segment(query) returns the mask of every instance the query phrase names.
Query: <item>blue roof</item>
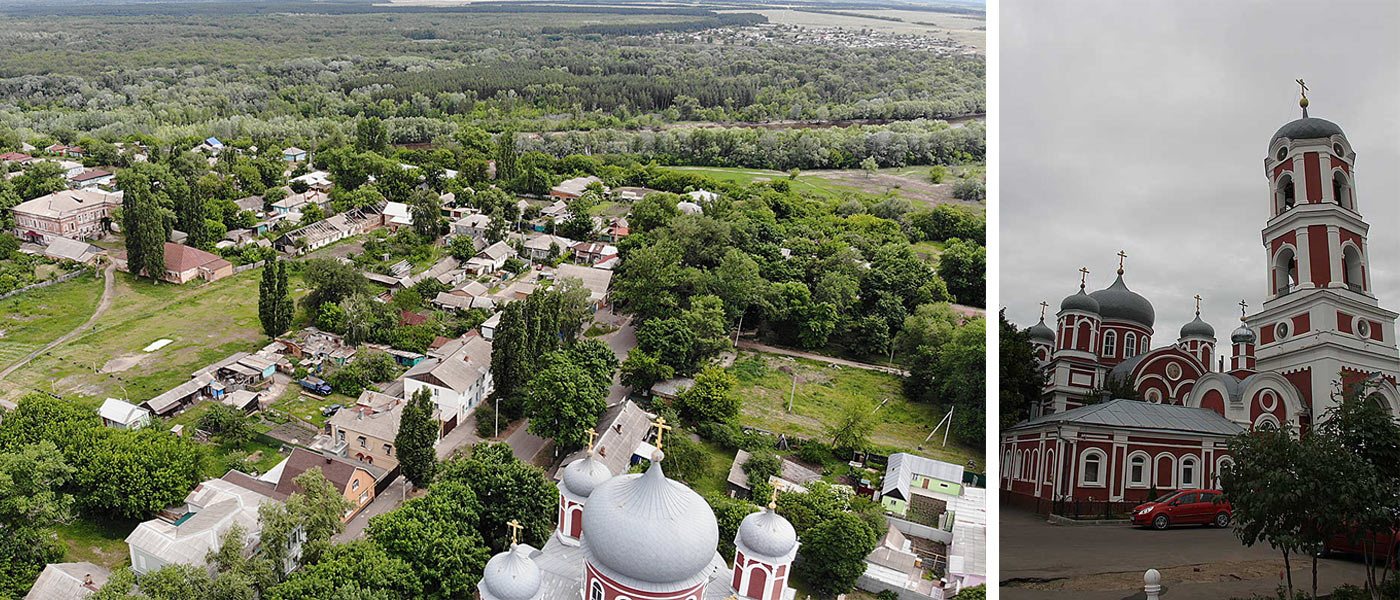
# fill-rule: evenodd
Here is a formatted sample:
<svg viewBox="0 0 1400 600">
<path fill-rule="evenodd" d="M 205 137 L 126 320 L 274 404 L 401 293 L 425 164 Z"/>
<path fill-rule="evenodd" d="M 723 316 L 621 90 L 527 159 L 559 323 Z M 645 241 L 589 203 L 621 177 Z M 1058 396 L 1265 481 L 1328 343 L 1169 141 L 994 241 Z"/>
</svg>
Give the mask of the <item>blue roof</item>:
<svg viewBox="0 0 1400 600">
<path fill-rule="evenodd" d="M 222 147 L 225 145 L 215 137 L 210 137 L 205 140 L 206 144 L 207 142 L 210 146 L 217 147 Z"/>
</svg>

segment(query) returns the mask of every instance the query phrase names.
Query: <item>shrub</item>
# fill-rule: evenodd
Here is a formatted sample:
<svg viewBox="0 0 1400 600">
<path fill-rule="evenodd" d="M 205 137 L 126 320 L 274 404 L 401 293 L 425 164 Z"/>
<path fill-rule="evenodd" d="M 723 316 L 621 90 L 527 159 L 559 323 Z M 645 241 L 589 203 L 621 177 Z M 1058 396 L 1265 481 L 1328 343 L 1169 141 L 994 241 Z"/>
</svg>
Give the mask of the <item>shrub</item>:
<svg viewBox="0 0 1400 600">
<path fill-rule="evenodd" d="M 493 437 L 496 431 L 497 419 L 497 414 L 491 403 L 486 402 L 475 409 L 476 425 L 476 431 L 478 435 L 483 438 L 489 438 Z M 508 421 L 501 425 L 508 425 Z"/>
<path fill-rule="evenodd" d="M 813 440 L 802 444 L 797 453 L 798 458 L 804 462 L 811 464 L 824 466 L 834 460 L 831 449 L 823 443 Z"/>
</svg>

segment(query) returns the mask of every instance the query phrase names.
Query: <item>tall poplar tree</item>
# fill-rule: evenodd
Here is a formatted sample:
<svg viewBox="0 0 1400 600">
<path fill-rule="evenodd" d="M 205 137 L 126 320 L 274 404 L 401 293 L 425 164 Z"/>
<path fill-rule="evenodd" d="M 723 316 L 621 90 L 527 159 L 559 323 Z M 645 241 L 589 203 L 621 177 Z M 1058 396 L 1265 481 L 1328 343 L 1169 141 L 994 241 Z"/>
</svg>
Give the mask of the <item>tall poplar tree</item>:
<svg viewBox="0 0 1400 600">
<path fill-rule="evenodd" d="M 395 441 L 396 450 L 404 476 L 417 488 L 423 488 L 432 483 L 438 467 L 434 445 L 437 437 L 438 424 L 433 416 L 433 405 L 430 391 L 424 388 L 416 392 L 404 407 Z"/>
<path fill-rule="evenodd" d="M 274 337 L 282 332 L 278 328 L 278 287 L 277 264 L 269 264 L 264 267 L 260 280 L 258 308 L 260 322 L 264 332 L 270 337 Z"/>
<path fill-rule="evenodd" d="M 515 140 L 515 130 L 507 129 L 498 135 L 496 149 L 496 180 L 501 181 L 510 181 L 516 178 L 518 174 L 518 161 L 519 155 L 516 149 Z"/>
<path fill-rule="evenodd" d="M 164 192 L 158 190 L 151 173 L 139 167 L 121 171 L 117 178 L 117 186 L 124 191 L 122 223 L 128 259 L 128 269 L 135 276 L 146 275 L 156 280 L 165 275 L 164 245 L 166 237 L 164 218 L 160 208 L 165 199 Z"/>
<path fill-rule="evenodd" d="M 277 268 L 277 276 L 276 280 L 277 292 L 275 310 L 277 327 L 279 333 L 287 331 L 292 325 L 295 318 L 295 308 L 288 282 L 286 267 L 286 261 L 274 261 Z"/>
</svg>

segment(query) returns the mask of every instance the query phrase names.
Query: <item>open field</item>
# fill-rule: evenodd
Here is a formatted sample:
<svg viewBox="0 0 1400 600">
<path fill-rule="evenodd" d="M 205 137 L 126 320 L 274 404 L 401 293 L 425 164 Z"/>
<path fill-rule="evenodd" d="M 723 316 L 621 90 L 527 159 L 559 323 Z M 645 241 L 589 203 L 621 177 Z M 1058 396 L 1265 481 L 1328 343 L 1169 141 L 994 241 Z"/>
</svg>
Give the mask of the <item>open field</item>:
<svg viewBox="0 0 1400 600">
<path fill-rule="evenodd" d="M 79 326 L 91 315 L 102 294 L 103 282 L 99 271 L 96 276 L 83 276 L 55 285 L 15 295 L 0 301 L 0 367 L 6 366 Z M 19 377 L 18 372 L 7 379 Z"/>
<path fill-rule="evenodd" d="M 937 442 L 925 445 L 923 440 L 944 415 L 938 407 L 910 402 L 904 397 L 898 376 L 868 370 L 833 367 L 823 362 L 745 351 L 741 351 L 733 369 L 740 382 L 735 391 L 743 400 L 740 422 L 745 425 L 812 438 L 825 438 L 825 424 L 835 422 L 844 403 L 855 397 L 869 402 L 872 409 L 886 398 L 890 400 L 875 414 L 878 423 L 869 441 L 883 452 L 906 451 L 957 464 L 975 460 L 979 467 L 984 465 L 982 448 L 963 447 L 951 441 L 947 447 L 940 447 Z M 791 413 L 786 409 L 794 378 L 778 369 L 784 366 L 795 369 L 798 377 Z"/>
<path fill-rule="evenodd" d="M 928 180 L 929 167 L 910 167 L 882 169 L 874 174 L 859 170 L 821 170 L 803 171 L 792 181 L 793 189 L 805 195 L 817 198 L 837 198 L 845 194 L 865 195 L 877 197 L 892 194 L 908 199 L 920 208 L 928 208 L 939 204 L 948 203 L 985 209 L 984 204 L 953 199 L 952 191 L 958 175 L 975 168 L 969 165 L 950 167 L 944 183 L 934 184 Z M 772 170 L 733 168 L 676 166 L 670 169 L 701 173 L 719 180 L 733 182 L 740 185 L 789 178 L 789 173 Z"/>
<path fill-rule="evenodd" d="M 0 398 L 12 401 L 36 388 L 96 406 L 105 397 L 123 397 L 135 402 L 144 401 L 188 379 L 192 371 L 239 351 L 252 351 L 265 342 L 257 318 L 257 288 L 261 270 L 254 270 L 213 283 L 193 283 L 180 286 L 134 279 L 128 274 L 118 272 L 112 305 L 93 328 L 8 376 L 0 385 Z M 74 281 L 53 288 L 60 297 L 91 298 L 84 304 L 65 305 L 50 314 L 65 324 L 42 326 L 53 338 L 88 318 L 101 284 L 84 279 L 73 291 Z M 159 350 L 144 353 L 143 347 L 165 337 L 174 341 Z M 7 356 L 16 351 L 0 342 L 0 354 Z"/>
</svg>

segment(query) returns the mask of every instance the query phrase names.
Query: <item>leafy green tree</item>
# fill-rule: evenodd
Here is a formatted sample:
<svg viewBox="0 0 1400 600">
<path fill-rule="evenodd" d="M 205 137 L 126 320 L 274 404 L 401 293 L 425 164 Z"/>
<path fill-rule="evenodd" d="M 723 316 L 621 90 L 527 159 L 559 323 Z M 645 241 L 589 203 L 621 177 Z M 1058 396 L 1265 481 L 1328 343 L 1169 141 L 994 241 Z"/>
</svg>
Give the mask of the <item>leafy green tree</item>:
<svg viewBox="0 0 1400 600">
<path fill-rule="evenodd" d="M 865 557 L 875 549 L 878 539 L 876 532 L 864 521 L 848 513 L 838 513 L 804 533 L 799 551 L 803 559 L 798 565 L 799 572 L 820 596 L 829 598 L 849 592 L 853 589 L 857 579 L 865 572 Z"/>
<path fill-rule="evenodd" d="M 647 391 L 658 382 L 668 380 L 675 376 L 674 369 L 660 361 L 657 354 L 647 352 L 638 348 L 632 348 L 621 365 L 621 383 L 637 391 Z"/>
<path fill-rule="evenodd" d="M 392 556 L 370 540 L 358 540 L 329 546 L 319 561 L 307 565 L 290 575 L 285 582 L 270 589 L 266 596 L 270 600 L 334 600 L 346 598 L 348 593 L 382 592 L 389 598 L 417 598 L 423 593 L 423 586 L 412 564 L 400 558 Z"/>
<path fill-rule="evenodd" d="M 395 438 L 395 445 L 399 461 L 406 479 L 419 488 L 427 487 L 434 479 L 438 466 L 435 447 L 439 426 L 433 414 L 434 409 L 430 390 L 424 388 L 417 391 L 404 406 L 399 428 Z"/>
<path fill-rule="evenodd" d="M 879 165 L 874 157 L 867 157 L 860 162 L 861 169 L 865 171 L 868 177 L 872 176 L 878 173 Z"/>
<path fill-rule="evenodd" d="M 371 284 L 355 266 L 328 259 L 317 259 L 304 261 L 303 278 L 311 290 L 301 300 L 307 308 L 314 311 L 325 303 L 337 303 L 346 298 L 359 294 L 367 294 L 372 290 Z"/>
<path fill-rule="evenodd" d="M 744 517 L 758 510 L 754 504 L 743 500 L 728 497 L 715 492 L 705 493 L 704 498 L 710 506 L 716 517 L 720 532 L 720 542 L 718 550 L 722 556 L 733 556 L 735 551 L 733 542 Z"/>
<path fill-rule="evenodd" d="M 25 528 L 13 530 L 8 530 L 0 538 L 0 596 L 8 598 L 24 598 L 47 563 L 62 562 L 65 551 L 59 545 L 51 532 L 35 528 Z"/>
<path fill-rule="evenodd" d="M 13 179 L 13 188 L 22 200 L 26 201 L 65 189 L 66 183 L 64 176 L 64 169 L 55 161 L 39 161 L 30 166 L 20 175 Z"/>
<path fill-rule="evenodd" d="M 216 404 L 201 416 L 198 422 L 198 429 L 212 433 L 222 443 L 237 443 L 251 439 L 256 433 L 245 415 L 240 409 L 224 404 Z"/>
<path fill-rule="evenodd" d="M 164 250 L 164 244 L 168 236 L 161 213 L 161 206 L 170 203 L 169 196 L 157 186 L 163 167 L 158 172 L 144 167 L 135 167 L 118 172 L 116 180 L 117 186 L 124 191 L 122 221 L 129 272 L 137 276 L 145 275 L 155 280 L 163 278 L 166 272 Z"/>
<path fill-rule="evenodd" d="M 1235 534 L 1247 547 L 1263 541 L 1283 555 L 1288 598 L 1294 598 L 1291 561 L 1294 555 L 1306 549 L 1304 545 L 1303 505 L 1315 502 L 1315 498 L 1303 496 L 1296 469 L 1304 460 L 1302 444 L 1286 429 L 1258 428 L 1236 437 L 1229 444 L 1234 465 L 1221 471 L 1221 487 L 1231 502 Z"/>
<path fill-rule="evenodd" d="M 70 513 L 74 498 L 63 492 L 64 488 L 75 472 L 53 441 L 43 440 L 20 448 L 15 452 L 0 453 L 0 528 L 8 532 L 31 528 L 43 528 L 65 519 Z"/>
<path fill-rule="evenodd" d="M 740 408 L 740 400 L 731 392 L 737 381 L 734 376 L 719 366 L 707 366 L 695 376 L 695 384 L 684 391 L 675 399 L 675 407 L 683 418 L 691 422 L 726 422 L 737 416 Z"/>
<path fill-rule="evenodd" d="M 741 467 L 746 476 L 747 482 L 750 487 L 760 483 L 766 483 L 770 477 L 780 475 L 782 466 L 782 458 L 770 450 L 765 449 L 753 452 Z M 757 502 L 763 499 L 757 497 Z"/>
<path fill-rule="evenodd" d="M 953 192 L 953 197 L 957 199 L 972 202 L 984 202 L 986 199 L 986 192 L 985 187 L 979 179 L 972 177 L 961 179 L 954 187 Z"/>
<path fill-rule="evenodd" d="M 942 165 L 935 165 L 929 169 L 929 179 L 931 183 L 937 184 L 942 183 L 943 179 L 946 177 L 947 173 L 946 167 Z"/>
<path fill-rule="evenodd" d="M 482 505 L 478 530 L 495 553 L 509 548 L 510 532 L 507 523 L 516 519 L 522 526 L 520 542 L 543 548 L 553 531 L 558 504 L 558 489 L 541 469 L 516 458 L 508 445 L 481 442 L 472 447 L 470 456 L 445 463 L 439 479 L 443 481 L 456 481 L 471 486 Z"/>
<path fill-rule="evenodd" d="M 78 468 L 73 479 L 80 509 L 94 513 L 132 519 L 146 518 L 162 509 L 179 503 L 201 479 L 202 450 L 189 439 L 171 436 L 168 432 L 152 428 L 133 431 L 116 429 L 102 434 L 84 454 L 86 460 L 73 465 Z"/>
<path fill-rule="evenodd" d="M 562 449 L 570 450 L 584 446 L 587 437 L 584 431 L 595 425 L 606 409 L 607 387 L 601 385 L 587 369 L 563 353 L 554 353 L 544 359 L 541 370 L 531 379 L 526 401 L 526 413 L 530 417 L 529 432 L 552 440 Z"/>
<path fill-rule="evenodd" d="M 947 285 L 948 290 L 960 303 L 980 307 L 985 305 L 986 253 L 986 249 L 975 243 L 956 239 L 948 240 L 945 250 L 939 260 L 938 275 Z"/>
<path fill-rule="evenodd" d="M 356 126 L 355 148 L 362 152 L 373 152 L 384 154 L 388 148 L 388 135 L 387 128 L 381 119 L 371 116 L 359 121 Z"/>
<path fill-rule="evenodd" d="M 612 286 L 612 296 L 615 302 L 637 317 L 638 321 L 644 323 L 652 319 L 675 316 L 680 306 L 680 298 L 687 293 L 688 281 L 692 276 L 681 265 L 682 252 L 677 242 L 662 242 L 633 251 L 619 267 Z"/>
<path fill-rule="evenodd" d="M 876 422 L 873 417 L 874 410 L 873 403 L 865 398 L 857 397 L 852 397 L 842 404 L 834 422 L 828 424 L 825 431 L 827 435 L 831 437 L 831 445 L 835 448 L 863 449 L 866 445 L 868 436 L 874 429 Z"/>
<path fill-rule="evenodd" d="M 633 205 L 628 218 L 629 228 L 638 233 L 657 230 L 664 227 L 681 213 L 677 207 L 681 197 L 675 194 L 663 193 L 652 193 L 645 196 Z"/>
<path fill-rule="evenodd" d="M 278 329 L 278 307 L 279 301 L 278 270 L 275 265 L 267 265 L 262 271 L 259 288 L 259 298 L 258 305 L 260 322 L 265 334 L 271 337 L 275 337 L 285 331 L 285 329 Z"/>
<path fill-rule="evenodd" d="M 410 208 L 413 225 L 413 231 L 419 235 L 429 240 L 436 240 L 440 230 L 439 222 L 441 218 L 441 203 L 439 197 L 434 192 L 421 192 L 416 194 Z"/>
<path fill-rule="evenodd" d="M 495 155 L 496 165 L 496 180 L 501 181 L 512 181 L 520 174 L 518 165 L 519 159 L 519 153 L 516 148 L 516 136 L 513 130 L 508 129 L 497 136 Z"/>
<path fill-rule="evenodd" d="M 276 283 L 277 291 L 274 305 L 275 323 L 279 333 L 284 332 L 291 327 L 295 319 L 295 306 L 291 294 L 291 290 L 288 284 L 286 261 L 275 260 L 264 268 L 269 270 L 274 264 L 277 269 Z"/>
<path fill-rule="evenodd" d="M 340 491 L 324 477 L 320 467 L 314 467 L 294 477 L 293 481 L 299 489 L 281 503 L 266 503 L 259 507 L 259 519 L 262 527 L 260 537 L 262 553 L 274 567 L 280 579 L 304 562 L 316 562 L 329 546 L 332 538 L 346 528 L 340 518 L 354 506 Z M 300 533 L 302 541 L 299 553 L 293 553 L 295 537 Z"/>
<path fill-rule="evenodd" d="M 1008 428 L 1030 417 L 1030 410 L 1043 391 L 1047 376 L 1045 370 L 1036 359 L 1027 332 L 1019 329 L 1005 317 L 1005 308 L 999 314 L 1000 333 L 999 338 L 999 398 L 1001 429 Z"/>
<path fill-rule="evenodd" d="M 636 335 L 639 348 L 658 357 L 667 366 L 673 369 L 677 375 L 693 373 L 699 364 L 700 358 L 699 350 L 700 342 L 696 334 L 685 321 L 679 318 L 668 318 L 648 320 L 636 329 Z"/>
<path fill-rule="evenodd" d="M 409 500 L 398 509 L 371 518 L 367 531 L 369 538 L 391 556 L 408 562 L 423 584 L 423 598 L 444 599 L 467 597 L 473 594 L 489 556 L 489 547 L 478 531 L 483 505 L 470 487 L 458 481 L 443 481 L 433 485 L 426 496 Z"/>
</svg>

